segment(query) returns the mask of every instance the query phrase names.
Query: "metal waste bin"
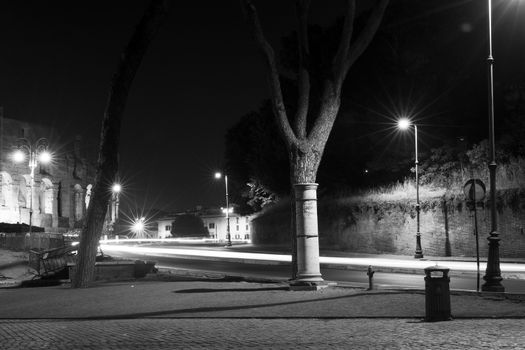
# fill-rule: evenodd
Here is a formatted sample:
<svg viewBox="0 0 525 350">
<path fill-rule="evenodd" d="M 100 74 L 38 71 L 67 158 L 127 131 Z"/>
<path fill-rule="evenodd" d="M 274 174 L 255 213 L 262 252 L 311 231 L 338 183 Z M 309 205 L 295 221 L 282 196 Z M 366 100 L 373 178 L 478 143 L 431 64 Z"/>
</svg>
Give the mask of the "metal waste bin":
<svg viewBox="0 0 525 350">
<path fill-rule="evenodd" d="M 425 268 L 425 299 L 426 315 L 425 320 L 429 322 L 451 320 L 450 291 L 449 285 L 450 279 L 448 275 L 450 269 L 442 266 L 435 265 Z"/>
</svg>

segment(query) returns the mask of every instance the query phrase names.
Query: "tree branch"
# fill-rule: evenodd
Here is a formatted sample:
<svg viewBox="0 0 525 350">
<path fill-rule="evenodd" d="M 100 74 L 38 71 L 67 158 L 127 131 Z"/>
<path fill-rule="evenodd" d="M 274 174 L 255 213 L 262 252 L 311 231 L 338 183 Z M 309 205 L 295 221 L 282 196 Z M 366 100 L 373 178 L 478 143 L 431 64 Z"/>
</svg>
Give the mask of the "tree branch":
<svg viewBox="0 0 525 350">
<path fill-rule="evenodd" d="M 309 57 L 308 28 L 307 16 L 310 4 L 310 0 L 297 0 L 296 7 L 298 22 L 298 52 L 299 56 L 298 79 L 298 95 L 297 108 L 294 125 L 295 132 L 298 138 L 304 138 L 306 134 L 307 117 L 309 108 L 310 80 L 309 71 L 310 66 Z"/>
<path fill-rule="evenodd" d="M 333 61 L 333 77 L 336 85 L 341 86 L 344 79 L 346 75 L 345 72 L 345 62 L 348 54 L 353 33 L 353 25 L 355 17 L 355 13 L 356 7 L 355 0 L 347 0 L 347 8 L 343 27 L 341 35 L 341 38 L 338 49 Z"/>
<path fill-rule="evenodd" d="M 263 33 L 256 9 L 250 0 L 243 0 L 242 2 L 252 34 L 256 41 L 262 53 L 269 72 L 268 77 L 272 103 L 275 115 L 280 129 L 284 136 L 285 140 L 288 144 L 296 144 L 298 141 L 296 136 L 289 123 L 284 103 L 276 61 L 274 52 L 271 46 L 267 41 Z"/>
<path fill-rule="evenodd" d="M 307 137 L 307 141 L 318 148 L 320 144 L 324 147 L 336 118 L 339 109 L 341 88 L 336 86 L 336 83 L 328 79 L 325 82 L 321 99 L 321 103 L 319 115 L 316 119 Z"/>
<path fill-rule="evenodd" d="M 381 22 L 386 8 L 390 0 L 379 0 L 379 2 L 374 8 L 372 13 L 369 17 L 367 22 L 364 28 L 360 34 L 358 38 L 351 46 L 348 53 L 344 64 L 343 81 L 346 76 L 348 71 L 353 64 L 357 59 L 364 51 L 368 46 L 373 38 Z"/>
</svg>

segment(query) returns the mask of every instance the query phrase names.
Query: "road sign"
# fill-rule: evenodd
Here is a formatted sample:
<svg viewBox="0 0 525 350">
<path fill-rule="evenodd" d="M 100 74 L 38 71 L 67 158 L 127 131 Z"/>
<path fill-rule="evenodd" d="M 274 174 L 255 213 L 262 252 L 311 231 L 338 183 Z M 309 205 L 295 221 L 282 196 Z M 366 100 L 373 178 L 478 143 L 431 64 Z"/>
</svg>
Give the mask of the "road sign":
<svg viewBox="0 0 525 350">
<path fill-rule="evenodd" d="M 465 183 L 464 188 L 464 193 L 467 200 L 467 204 L 469 208 L 474 212 L 474 233 L 476 237 L 476 250 L 477 272 L 477 291 L 480 292 L 480 269 L 479 246 L 478 221 L 477 214 L 477 204 L 483 200 L 485 196 L 486 192 L 486 188 L 484 184 L 481 180 L 477 179 L 470 179 Z"/>
<path fill-rule="evenodd" d="M 480 202 L 481 201 L 485 198 L 486 190 L 485 184 L 479 179 L 469 179 L 465 184 L 463 190 L 466 198 L 470 201 Z"/>
</svg>

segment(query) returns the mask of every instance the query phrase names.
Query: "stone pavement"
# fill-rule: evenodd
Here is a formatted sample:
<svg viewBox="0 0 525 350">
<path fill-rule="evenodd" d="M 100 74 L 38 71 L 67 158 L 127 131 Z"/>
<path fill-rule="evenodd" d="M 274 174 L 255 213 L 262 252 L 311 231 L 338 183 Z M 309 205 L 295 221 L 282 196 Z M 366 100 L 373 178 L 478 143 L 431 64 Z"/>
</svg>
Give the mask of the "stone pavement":
<svg viewBox="0 0 525 350">
<path fill-rule="evenodd" d="M 156 318 L 152 319 L 101 320 L 34 320 L 30 321 L 8 320 L 0 320 L 0 349 L 97 349 L 246 349 L 465 349 L 522 349 L 525 343 L 524 326 L 523 320 L 492 320 L 488 319 L 474 320 L 460 320 L 436 323 L 423 323 L 418 320 L 404 319 L 254 319 L 175 319 Z"/>
<path fill-rule="evenodd" d="M 0 289 L 0 349 L 269 349 L 350 349 L 466 349 L 521 349 L 525 343 L 525 301 L 491 294 L 453 293 L 451 297 L 453 320 L 433 323 L 423 322 L 425 314 L 425 297 L 423 291 L 366 291 L 362 289 L 333 287 L 317 291 L 288 291 L 286 283 L 233 280 L 217 274 L 198 274 L 181 271 L 165 271 L 142 280 L 100 283 L 86 289 L 70 289 L 68 285 L 34 288 L 18 288 Z"/>
</svg>

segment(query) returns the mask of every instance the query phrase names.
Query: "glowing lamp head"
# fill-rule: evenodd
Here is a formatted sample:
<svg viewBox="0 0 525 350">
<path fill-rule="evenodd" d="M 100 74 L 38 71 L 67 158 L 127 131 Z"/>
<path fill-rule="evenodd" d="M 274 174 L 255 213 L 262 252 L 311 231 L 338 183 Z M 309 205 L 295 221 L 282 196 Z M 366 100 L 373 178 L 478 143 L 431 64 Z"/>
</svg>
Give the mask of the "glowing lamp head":
<svg viewBox="0 0 525 350">
<path fill-rule="evenodd" d="M 117 184 L 113 184 L 112 188 L 112 192 L 115 193 L 120 193 L 122 188 L 120 184 L 116 183 Z"/>
<path fill-rule="evenodd" d="M 13 160 L 18 163 L 23 162 L 25 159 L 25 154 L 24 152 L 20 150 L 16 150 L 12 155 Z"/>
<path fill-rule="evenodd" d="M 144 231 L 144 218 L 140 218 L 142 219 L 136 219 L 132 226 L 132 230 L 135 232 L 140 232 Z"/>
<path fill-rule="evenodd" d="M 38 156 L 38 158 L 40 162 L 45 164 L 50 162 L 51 160 L 51 154 L 47 151 L 42 151 Z"/>
<path fill-rule="evenodd" d="M 216 179 L 218 179 L 222 178 L 222 173 L 218 172 L 216 172 L 214 176 L 215 176 Z"/>
<path fill-rule="evenodd" d="M 406 130 L 410 127 L 411 123 L 409 119 L 405 118 L 401 118 L 398 122 L 398 128 L 402 130 Z"/>
</svg>

